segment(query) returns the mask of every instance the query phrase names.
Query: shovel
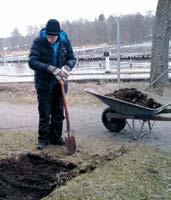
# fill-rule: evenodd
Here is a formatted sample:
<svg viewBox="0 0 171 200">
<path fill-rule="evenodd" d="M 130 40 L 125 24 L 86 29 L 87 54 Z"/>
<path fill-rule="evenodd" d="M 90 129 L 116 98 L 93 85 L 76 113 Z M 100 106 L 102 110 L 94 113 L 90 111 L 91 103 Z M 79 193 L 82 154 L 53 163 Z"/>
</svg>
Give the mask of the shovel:
<svg viewBox="0 0 171 200">
<path fill-rule="evenodd" d="M 66 149 L 66 153 L 69 155 L 71 155 L 75 153 L 76 149 L 76 142 L 74 134 L 74 131 L 70 129 L 70 120 L 69 115 L 68 106 L 65 94 L 64 87 L 64 82 L 61 80 L 59 80 L 59 83 L 61 87 L 62 99 L 63 104 L 65 113 L 66 123 L 67 129 L 66 133 L 64 137 Z"/>
</svg>

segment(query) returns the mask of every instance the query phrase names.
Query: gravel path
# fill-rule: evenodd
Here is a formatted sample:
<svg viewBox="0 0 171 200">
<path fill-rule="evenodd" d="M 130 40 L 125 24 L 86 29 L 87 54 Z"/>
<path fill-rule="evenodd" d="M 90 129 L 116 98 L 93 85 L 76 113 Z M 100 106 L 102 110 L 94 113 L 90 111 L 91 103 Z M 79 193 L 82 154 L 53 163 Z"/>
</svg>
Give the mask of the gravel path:
<svg viewBox="0 0 171 200">
<path fill-rule="evenodd" d="M 127 125 L 121 133 L 117 134 L 112 133 L 105 129 L 101 121 L 101 114 L 104 108 L 105 107 L 90 107 L 86 108 L 85 106 L 70 106 L 70 112 L 71 124 L 77 136 L 82 138 L 86 137 L 91 138 L 95 141 L 95 138 L 103 138 L 112 140 L 121 144 L 136 144 L 151 145 L 157 148 L 167 151 L 171 152 L 171 135 L 170 122 L 156 122 L 153 128 L 152 132 L 146 135 L 142 138 L 137 141 L 132 140 L 132 136 Z M 0 132 L 21 130 L 26 131 L 36 131 L 37 129 L 38 122 L 37 105 L 29 104 L 30 105 L 18 104 L 12 104 L 0 102 Z"/>
</svg>

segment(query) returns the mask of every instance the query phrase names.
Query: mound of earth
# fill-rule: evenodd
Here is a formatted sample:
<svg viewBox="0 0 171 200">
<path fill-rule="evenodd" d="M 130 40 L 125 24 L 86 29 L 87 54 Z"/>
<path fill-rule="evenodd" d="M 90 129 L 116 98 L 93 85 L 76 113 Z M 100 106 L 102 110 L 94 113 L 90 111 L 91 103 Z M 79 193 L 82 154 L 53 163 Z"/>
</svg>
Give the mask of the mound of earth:
<svg viewBox="0 0 171 200">
<path fill-rule="evenodd" d="M 140 105 L 146 107 L 155 109 L 161 107 L 162 105 L 154 100 L 155 99 L 149 98 L 148 99 L 148 95 L 143 93 L 140 91 L 139 91 L 135 88 L 125 88 L 117 90 L 112 93 L 107 94 L 104 96 L 107 96 L 117 98 L 121 100 L 122 100 L 132 103 Z"/>
<path fill-rule="evenodd" d="M 40 157 L 40 156 L 29 153 L 25 155 L 22 155 L 18 158 L 12 158 L 8 159 L 0 160 L 0 199 L 3 200 L 21 200 L 26 199 L 33 200 L 37 200 L 49 194 L 54 188 L 59 187 L 64 184 L 75 176 L 73 171 L 77 166 L 72 163 L 64 163 L 60 161 L 55 161 L 50 158 L 46 157 Z"/>
</svg>

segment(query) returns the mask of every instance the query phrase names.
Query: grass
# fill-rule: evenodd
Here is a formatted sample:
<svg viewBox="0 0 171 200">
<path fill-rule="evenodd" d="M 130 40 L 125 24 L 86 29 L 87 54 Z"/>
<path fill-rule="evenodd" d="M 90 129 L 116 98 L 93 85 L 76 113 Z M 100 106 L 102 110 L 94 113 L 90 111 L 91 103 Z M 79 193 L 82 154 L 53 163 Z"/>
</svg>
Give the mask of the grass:
<svg viewBox="0 0 171 200">
<path fill-rule="evenodd" d="M 77 82 L 69 82 L 69 90 L 67 94 L 70 105 L 87 105 L 98 106 L 102 104 L 99 100 L 91 95 L 90 95 L 83 91 L 87 88 L 90 88 L 100 92 L 106 93 L 104 92 L 108 91 L 113 92 L 114 90 L 119 89 L 118 85 L 114 82 L 111 82 L 107 83 L 103 82 L 99 85 L 94 81 L 90 82 L 81 83 Z M 35 92 L 34 84 L 32 83 L 11 83 L 13 84 L 5 83 L 1 83 L 0 86 L 0 101 L 2 102 L 6 102 L 20 104 L 33 104 L 37 103 L 36 90 Z M 141 90 L 145 89 L 148 85 L 148 83 L 146 82 L 122 82 L 120 86 L 123 88 L 126 87 L 130 87 L 128 88 L 135 87 Z M 164 96 L 170 98 L 171 96 L 171 86 L 169 85 L 168 85 L 165 90 Z"/>
<path fill-rule="evenodd" d="M 171 195 L 169 186 L 171 178 L 169 175 L 169 165 L 171 164 L 171 160 L 170 155 L 165 153 L 154 150 L 149 148 L 147 149 L 139 147 L 135 147 L 130 149 L 129 153 L 124 156 L 120 157 L 115 160 L 109 162 L 103 166 L 97 169 L 92 173 L 87 174 L 77 177 L 69 182 L 64 186 L 63 186 L 44 199 L 45 200 L 53 200 L 57 199 L 62 200 L 102 200 L 106 199 L 117 200 L 126 199 L 124 200 L 128 200 L 162 199 L 169 200 Z"/>
<path fill-rule="evenodd" d="M 0 84 L 0 102 L 6 102 L 16 104 L 33 104 L 37 103 L 37 98 L 35 89 L 33 83 L 14 83 L 11 85 L 7 83 L 3 83 L 5 84 Z M 81 84 L 81 87 L 80 84 L 72 83 L 71 82 L 71 86 L 67 94 L 68 101 L 71 106 L 74 105 L 87 105 L 98 106 L 102 103 L 99 101 L 94 97 L 84 92 L 84 88 L 90 86 L 86 84 Z"/>
<path fill-rule="evenodd" d="M 33 132 L 5 132 L 0 134 L 1 146 L 1 153 L 0 158 L 7 158 L 17 156 L 21 154 L 30 152 L 42 155 L 48 155 L 55 159 L 60 159 L 64 161 L 72 162 L 78 165 L 80 170 L 90 169 L 92 165 L 96 170 L 85 170 L 88 172 L 78 176 L 59 188 L 55 190 L 43 200 L 57 200 L 55 199 L 64 200 L 101 200 L 105 199 L 110 200 L 115 200 L 125 199 L 130 200 L 159 199 L 170 200 L 171 183 L 170 170 L 169 166 L 171 166 L 171 158 L 170 153 L 167 153 L 151 148 L 133 145 L 132 146 L 128 145 L 124 147 L 108 139 L 100 138 L 93 140 L 90 138 L 85 138 L 77 137 L 77 152 L 71 156 L 66 156 L 64 147 L 49 146 L 43 151 L 37 151 L 35 147 L 37 138 L 37 134 Z"/>
</svg>

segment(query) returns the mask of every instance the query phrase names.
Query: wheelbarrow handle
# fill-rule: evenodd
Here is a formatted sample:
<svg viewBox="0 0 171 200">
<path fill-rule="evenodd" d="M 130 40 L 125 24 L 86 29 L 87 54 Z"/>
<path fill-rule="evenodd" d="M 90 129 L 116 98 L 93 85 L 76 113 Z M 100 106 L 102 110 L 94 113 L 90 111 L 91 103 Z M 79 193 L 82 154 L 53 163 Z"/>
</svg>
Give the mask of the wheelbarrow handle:
<svg viewBox="0 0 171 200">
<path fill-rule="evenodd" d="M 70 120 L 68 106 L 65 94 L 64 85 L 64 81 L 60 80 L 59 79 L 59 83 L 61 88 L 62 100 L 64 108 L 66 121 L 67 131 L 69 134 L 70 130 Z"/>
</svg>

